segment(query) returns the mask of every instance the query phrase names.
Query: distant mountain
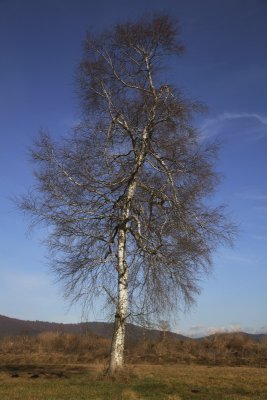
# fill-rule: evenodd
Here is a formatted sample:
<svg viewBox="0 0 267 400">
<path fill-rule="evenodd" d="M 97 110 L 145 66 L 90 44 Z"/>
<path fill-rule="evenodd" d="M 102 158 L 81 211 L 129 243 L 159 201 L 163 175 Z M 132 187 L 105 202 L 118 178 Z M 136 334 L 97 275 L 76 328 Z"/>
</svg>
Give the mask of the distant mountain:
<svg viewBox="0 0 267 400">
<path fill-rule="evenodd" d="M 31 335 L 35 335 L 42 332 L 47 331 L 57 331 L 70 332 L 77 333 L 81 331 L 79 324 L 68 324 L 54 323 L 38 321 L 29 321 L 12 318 L 0 315 L 0 336 L 15 335 L 27 334 Z"/>
<path fill-rule="evenodd" d="M 243 333 L 248 336 L 252 339 L 256 341 L 260 341 L 265 338 L 267 339 L 267 333 L 261 334 L 255 334 Z"/>
<path fill-rule="evenodd" d="M 0 315 L 0 337 L 7 336 L 21 335 L 25 334 L 33 336 L 43 332 L 83 333 L 87 332 L 99 336 L 111 338 L 113 330 L 113 324 L 104 322 L 85 322 L 73 324 L 54 323 L 50 322 L 36 321 L 29 321 L 12 318 Z M 161 331 L 154 329 L 147 329 L 131 324 L 126 324 L 126 336 L 128 339 L 137 341 L 145 337 L 151 340 L 158 340 L 162 335 Z M 243 335 L 248 337 L 255 341 L 259 341 L 266 337 L 267 340 L 267 334 L 251 334 L 243 332 L 237 332 L 235 333 L 220 333 L 219 336 L 239 335 Z M 178 334 L 172 332 L 168 332 L 168 336 L 180 340 L 191 340 L 188 337 Z M 195 340 L 211 339 L 216 335 L 211 335 L 206 337 L 192 340 Z"/>
<path fill-rule="evenodd" d="M 255 341 L 260 341 L 264 338 L 267 338 L 267 333 L 259 334 L 252 334 L 244 332 L 239 332 L 239 334 L 240 334 L 251 339 Z"/>
<path fill-rule="evenodd" d="M 257 334 L 253 334 L 240 331 L 241 332 L 223 332 L 217 333 L 204 337 L 198 338 L 198 340 L 202 340 L 206 339 L 211 340 L 217 336 L 223 337 L 227 338 L 228 337 L 242 336 L 246 338 L 246 337 L 253 340 L 254 341 L 258 342 L 265 338 L 267 339 L 267 333 Z"/>
<path fill-rule="evenodd" d="M 33 336 L 46 331 L 54 332 L 75 333 L 83 333 L 87 332 L 99 336 L 111 338 L 113 330 L 113 323 L 97 322 L 85 322 L 74 324 L 55 323 L 39 321 L 27 321 L 0 315 L 0 336 L 10 336 L 27 334 Z M 162 334 L 162 332 L 158 330 L 153 330 L 147 329 L 131 324 L 126 324 L 126 335 L 128 339 L 134 340 L 138 340 L 143 337 L 147 337 L 151 340 L 158 340 Z M 186 340 L 188 337 L 170 332 L 168 334 L 180 340 Z"/>
</svg>

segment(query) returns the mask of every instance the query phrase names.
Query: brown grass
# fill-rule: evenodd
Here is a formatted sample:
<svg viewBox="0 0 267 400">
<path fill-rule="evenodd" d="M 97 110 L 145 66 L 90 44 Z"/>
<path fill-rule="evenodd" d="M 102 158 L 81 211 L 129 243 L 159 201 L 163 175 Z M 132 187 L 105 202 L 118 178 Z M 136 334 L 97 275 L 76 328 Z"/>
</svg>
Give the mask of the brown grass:
<svg viewBox="0 0 267 400">
<path fill-rule="evenodd" d="M 145 339 L 134 341 L 127 340 L 125 356 L 128 364 L 144 363 L 155 364 L 175 364 L 179 363 L 190 364 L 241 366 L 241 365 L 267 367 L 267 340 L 257 342 L 242 334 L 218 335 L 200 340 L 180 340 L 169 335 L 156 341 Z M 55 332 L 47 332 L 34 336 L 23 335 L 14 337 L 0 338 L 0 363 L 17 363 L 22 364 L 37 363 L 77 363 L 82 364 L 107 362 L 110 348 L 110 340 L 90 334 L 75 334 Z"/>
<path fill-rule="evenodd" d="M 147 399 L 156 400 L 267 400 L 267 376 L 266 369 L 254 367 L 232 367 L 193 365 L 156 365 L 144 364 L 127 366 L 128 377 L 123 376 L 121 380 L 110 380 L 102 373 L 107 366 L 99 364 L 78 365 L 68 364 L 63 365 L 41 364 L 37 365 L 8 365 L 0 367 L 0 400 L 80 400 L 84 399 L 105 400 L 143 400 Z"/>
</svg>

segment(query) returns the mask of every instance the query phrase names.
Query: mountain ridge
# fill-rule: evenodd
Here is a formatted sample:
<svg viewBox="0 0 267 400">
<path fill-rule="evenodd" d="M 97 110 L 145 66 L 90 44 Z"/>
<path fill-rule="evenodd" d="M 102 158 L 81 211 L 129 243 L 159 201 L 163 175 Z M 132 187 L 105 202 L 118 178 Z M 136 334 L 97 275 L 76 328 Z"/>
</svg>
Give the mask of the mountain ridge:
<svg viewBox="0 0 267 400">
<path fill-rule="evenodd" d="M 14 336 L 26 334 L 32 336 L 48 331 L 52 332 L 73 333 L 88 333 L 99 336 L 110 338 L 112 337 L 113 327 L 113 323 L 105 322 L 91 322 L 69 323 L 63 323 L 40 321 L 38 320 L 34 321 L 18 319 L 0 315 L 0 336 Z M 138 340 L 141 338 L 146 336 L 153 340 L 157 340 L 162 335 L 162 331 L 155 329 L 149 329 L 131 324 L 126 324 L 126 336 L 133 340 Z M 173 332 L 169 332 L 168 334 L 179 339 L 183 340 L 190 339 L 185 336 Z"/>
<path fill-rule="evenodd" d="M 105 322 L 91 322 L 69 323 L 64 323 L 50 322 L 35 320 L 37 321 L 26 320 L 0 315 L 0 337 L 7 336 L 16 336 L 26 334 L 32 336 L 34 336 L 47 331 L 53 332 L 72 333 L 89 333 L 98 336 L 109 338 L 111 338 L 113 330 L 113 323 Z M 144 337 L 146 337 L 152 340 L 156 340 L 160 338 L 162 334 L 162 331 L 155 329 L 150 329 L 131 324 L 127 324 L 126 329 L 126 334 L 129 339 L 134 340 L 138 340 Z M 222 332 L 215 335 L 222 335 L 240 334 L 250 338 L 258 342 L 264 338 L 267 338 L 267 333 L 255 334 L 244 332 Z M 207 338 L 212 338 L 214 335 L 210 335 L 199 338 L 192 338 L 173 332 L 168 332 L 168 334 L 174 338 L 182 340 L 203 340 Z"/>
</svg>

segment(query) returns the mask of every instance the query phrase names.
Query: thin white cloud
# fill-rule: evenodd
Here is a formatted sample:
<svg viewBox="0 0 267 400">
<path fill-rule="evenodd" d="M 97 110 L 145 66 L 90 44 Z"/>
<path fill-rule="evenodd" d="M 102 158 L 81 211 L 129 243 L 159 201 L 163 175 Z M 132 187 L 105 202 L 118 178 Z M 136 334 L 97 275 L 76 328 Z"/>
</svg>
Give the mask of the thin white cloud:
<svg viewBox="0 0 267 400">
<path fill-rule="evenodd" d="M 200 325 L 193 326 L 185 330 L 179 330 L 177 333 L 181 334 L 188 337 L 195 338 L 205 337 L 211 335 L 218 333 L 229 333 L 244 332 L 254 334 L 266 334 L 267 332 L 267 326 L 263 326 L 259 328 L 251 328 L 242 326 L 238 324 L 231 324 L 226 326 L 208 327 L 204 325 L 198 324 Z"/>
<path fill-rule="evenodd" d="M 225 112 L 227 113 L 222 114 L 222 119 L 225 120 L 241 119 L 245 118 L 254 119 L 258 120 L 260 123 L 265 124 L 267 125 L 267 117 L 256 113 L 231 113 Z"/>
<path fill-rule="evenodd" d="M 253 239 L 254 239 L 262 241 L 267 241 L 267 234 L 266 236 L 262 235 L 252 235 Z"/>
<path fill-rule="evenodd" d="M 250 333 L 259 334 L 266 334 L 267 332 L 267 325 L 265 326 L 263 326 L 258 329 L 252 330 L 254 331 Z"/>
<path fill-rule="evenodd" d="M 249 126 L 245 133 L 255 140 L 261 139 L 267 136 L 267 116 L 256 113 L 240 113 L 226 112 L 221 114 L 214 118 L 209 118 L 205 119 L 200 127 L 200 131 L 203 139 L 213 137 L 219 135 L 223 131 L 227 132 L 226 129 L 224 131 L 224 126 L 226 122 L 230 122 L 236 120 L 249 120 L 254 123 L 255 126 Z M 242 127 L 242 134 L 245 130 Z"/>
<path fill-rule="evenodd" d="M 253 210 L 263 213 L 267 212 L 267 205 L 265 206 L 257 206 L 253 207 Z"/>
<path fill-rule="evenodd" d="M 203 325 L 196 325 L 191 327 L 190 326 L 190 331 L 195 332 L 193 331 L 198 332 L 200 331 L 198 330 L 202 330 L 206 327 Z"/>
<path fill-rule="evenodd" d="M 235 192 L 235 196 L 242 198 L 244 200 L 249 200 L 262 201 L 267 200 L 267 193 L 263 193 L 262 191 L 258 191 L 257 189 L 253 188 L 248 188 L 244 190 L 236 193 Z"/>
<path fill-rule="evenodd" d="M 207 334 L 210 335 L 218 333 L 230 333 L 239 332 L 243 331 L 243 328 L 239 325 L 229 325 L 231 326 L 221 327 L 211 327 L 207 329 Z"/>
<path fill-rule="evenodd" d="M 226 260 L 244 264 L 255 264 L 256 260 L 251 257 L 247 257 L 237 254 L 225 254 L 224 257 Z"/>
<path fill-rule="evenodd" d="M 178 333 L 188 337 L 195 338 L 203 337 L 218 333 L 224 333 L 239 332 L 243 330 L 241 326 L 239 325 L 234 325 L 215 327 L 209 327 L 200 324 L 200 325 L 193 326 L 186 330 L 180 331 L 178 331 Z"/>
</svg>

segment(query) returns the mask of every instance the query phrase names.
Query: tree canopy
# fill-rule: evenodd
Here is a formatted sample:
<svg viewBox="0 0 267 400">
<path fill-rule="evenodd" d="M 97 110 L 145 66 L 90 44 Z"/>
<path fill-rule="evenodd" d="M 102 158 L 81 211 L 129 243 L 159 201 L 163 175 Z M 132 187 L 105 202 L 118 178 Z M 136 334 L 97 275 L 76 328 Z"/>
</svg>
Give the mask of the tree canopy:
<svg viewBox="0 0 267 400">
<path fill-rule="evenodd" d="M 231 241 L 234 230 L 233 225 L 227 221 L 222 207 L 213 207 L 206 202 L 206 197 L 212 194 L 218 182 L 218 176 L 214 167 L 217 150 L 217 145 L 204 143 L 192 123 L 193 114 L 201 109 L 201 105 L 185 97 L 182 91 L 166 80 L 166 69 L 170 56 L 182 54 L 184 49 L 178 39 L 179 31 L 169 16 L 161 15 L 151 18 L 117 25 L 107 32 L 95 35 L 88 33 L 84 45 L 84 52 L 79 71 L 79 91 L 83 112 L 82 120 L 65 139 L 55 144 L 44 131 L 33 147 L 32 157 L 35 164 L 36 188 L 21 202 L 21 207 L 32 215 L 35 221 L 47 224 L 51 229 L 48 243 L 54 254 L 52 268 L 65 285 L 66 293 L 76 299 L 93 299 L 98 295 L 105 296 L 107 301 L 115 310 L 115 332 L 121 327 L 123 333 L 126 320 L 137 321 L 144 317 L 154 318 L 176 308 L 182 302 L 190 305 L 199 289 L 198 282 L 202 273 L 208 271 L 214 249 L 218 244 Z"/>
</svg>

